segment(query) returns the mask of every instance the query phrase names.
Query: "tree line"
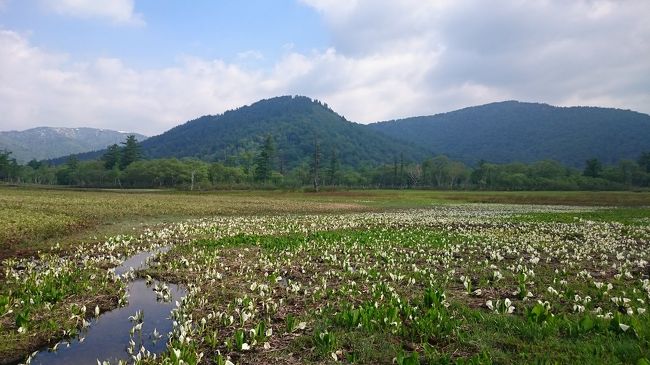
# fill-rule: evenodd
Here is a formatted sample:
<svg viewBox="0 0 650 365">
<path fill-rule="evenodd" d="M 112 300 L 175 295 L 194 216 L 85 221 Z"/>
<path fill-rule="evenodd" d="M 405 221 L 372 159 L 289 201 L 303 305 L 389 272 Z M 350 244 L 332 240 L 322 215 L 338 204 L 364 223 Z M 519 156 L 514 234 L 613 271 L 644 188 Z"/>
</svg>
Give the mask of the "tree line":
<svg viewBox="0 0 650 365">
<path fill-rule="evenodd" d="M 343 165 L 335 148 L 323 150 L 318 140 L 313 141 L 312 155 L 304 158 L 302 163 L 288 171 L 283 167 L 273 137 L 269 134 L 248 163 L 209 162 L 192 158 L 143 159 L 139 143 L 134 136 L 129 136 L 122 144 L 109 146 L 100 160 L 80 161 L 72 156 L 63 165 L 53 166 L 43 161 L 33 160 L 24 165 L 18 164 L 9 151 L 0 151 L 0 182 L 109 188 L 177 188 L 193 190 L 254 188 L 313 189 L 355 188 L 497 190 L 620 190 L 650 186 L 650 152 L 643 153 L 636 161 L 624 160 L 615 165 L 604 165 L 597 159 L 586 160 L 583 170 L 568 167 L 550 159 L 529 164 L 519 163 L 498 164 L 481 161 L 472 167 L 443 155 L 433 156 L 418 162 L 405 160 L 403 155 L 395 156 L 392 163 L 377 165 L 363 165 L 355 168 Z"/>
</svg>

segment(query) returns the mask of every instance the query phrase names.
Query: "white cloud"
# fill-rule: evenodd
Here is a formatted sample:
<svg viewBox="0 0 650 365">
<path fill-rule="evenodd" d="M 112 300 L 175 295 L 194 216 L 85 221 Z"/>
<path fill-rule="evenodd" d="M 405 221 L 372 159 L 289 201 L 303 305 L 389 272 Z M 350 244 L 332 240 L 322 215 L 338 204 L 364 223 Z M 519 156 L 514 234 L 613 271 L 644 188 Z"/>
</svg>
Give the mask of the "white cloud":
<svg viewBox="0 0 650 365">
<path fill-rule="evenodd" d="M 248 51 L 241 52 L 237 54 L 238 59 L 245 60 L 262 60 L 264 59 L 264 55 L 260 52 L 255 50 L 246 50 Z"/>
<path fill-rule="evenodd" d="M 38 125 L 84 125 L 148 133 L 159 133 L 178 124 L 205 114 L 214 114 L 268 97 L 287 94 L 303 94 L 320 99 L 352 121 L 366 122 L 442 112 L 473 105 L 508 99 L 546 102 L 559 105 L 599 105 L 650 112 L 650 24 L 643 19 L 650 10 L 650 2 L 638 0 L 616 1 L 503 1 L 497 6 L 483 1 L 367 0 L 344 1 L 328 0 L 303 0 L 320 12 L 326 21 L 333 42 L 329 48 L 302 53 L 289 46 L 283 47 L 284 53 L 277 61 L 253 63 L 261 55 L 254 50 L 244 52 L 233 62 L 186 57 L 171 67 L 136 70 L 116 58 L 100 58 L 88 63 L 80 63 L 66 55 L 47 52 L 31 44 L 28 38 L 11 31 L 0 31 L 0 129 L 22 129 Z"/>
<path fill-rule="evenodd" d="M 62 54 L 52 54 L 30 44 L 27 38 L 11 31 L 0 31 L 0 78 L 4 81 L 0 89 L 0 130 L 23 129 L 38 125 L 66 126 L 83 125 L 148 133 L 159 133 L 184 121 L 206 114 L 214 114 L 268 97 L 286 94 L 303 94 L 321 99 L 352 120 L 367 122 L 380 119 L 400 112 L 399 108 L 412 109 L 427 98 L 416 81 L 423 78 L 429 68 L 419 66 L 421 62 L 435 66 L 435 53 L 430 53 L 424 58 L 419 54 L 396 54 L 390 57 L 372 55 L 358 58 L 344 56 L 331 49 L 306 55 L 294 52 L 287 53 L 271 70 L 245 68 L 235 64 L 222 61 L 187 57 L 174 67 L 136 71 L 115 58 L 99 58 L 90 63 L 77 63 Z"/>
<path fill-rule="evenodd" d="M 141 14 L 135 13 L 134 8 L 134 0 L 107 0 L 103 1 L 93 0 L 42 0 L 43 4 L 48 8 L 59 14 L 82 18 L 103 18 L 117 24 L 144 25 L 144 21 Z"/>
<path fill-rule="evenodd" d="M 51 54 L 31 45 L 27 39 L 12 31 L 0 31 L 0 116 L 0 130 L 13 129 L 22 129 L 38 125 L 67 126 L 89 126 L 138 131 L 150 134 L 161 132 L 181 122 L 204 114 L 215 113 L 252 101 L 250 95 L 257 98 L 258 80 L 254 74 L 245 73 L 236 66 L 217 61 L 211 62 L 187 58 L 179 66 L 162 69 L 135 71 L 116 58 L 99 58 L 90 63 L 75 63 L 65 55 Z"/>
<path fill-rule="evenodd" d="M 381 58 L 408 53 L 423 60 L 417 66 L 404 62 L 401 66 L 427 69 L 426 75 L 412 74 L 408 81 L 422 96 L 415 105 L 395 106 L 392 116 L 443 111 L 476 103 L 499 100 L 504 97 L 533 101 L 541 101 L 564 105 L 574 104 L 612 106 L 650 112 L 650 24 L 644 15 L 650 13 L 650 2 L 643 0 L 580 0 L 576 1 L 550 0 L 541 1 L 525 0 L 490 2 L 474 0 L 300 0 L 322 13 L 330 31 L 334 48 L 343 56 L 361 60 L 371 55 Z M 426 64 L 434 53 L 436 65 Z"/>
</svg>

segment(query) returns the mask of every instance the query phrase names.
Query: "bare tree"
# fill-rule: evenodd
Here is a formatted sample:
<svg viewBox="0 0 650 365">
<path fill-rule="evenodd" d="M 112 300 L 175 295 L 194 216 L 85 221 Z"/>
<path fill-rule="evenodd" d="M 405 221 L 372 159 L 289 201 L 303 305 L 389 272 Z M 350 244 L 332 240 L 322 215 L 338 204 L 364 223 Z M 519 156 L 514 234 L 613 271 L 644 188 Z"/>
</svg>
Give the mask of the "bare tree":
<svg viewBox="0 0 650 365">
<path fill-rule="evenodd" d="M 410 165 L 407 169 L 407 174 L 411 182 L 411 185 L 414 186 L 414 187 L 418 185 L 422 177 L 422 170 L 421 165 L 417 164 L 412 164 L 414 165 Z"/>
<path fill-rule="evenodd" d="M 319 178 L 320 172 L 320 161 L 321 157 L 319 141 L 315 138 L 314 145 L 314 152 L 311 166 L 311 170 L 314 189 L 318 193 L 320 184 Z"/>
</svg>

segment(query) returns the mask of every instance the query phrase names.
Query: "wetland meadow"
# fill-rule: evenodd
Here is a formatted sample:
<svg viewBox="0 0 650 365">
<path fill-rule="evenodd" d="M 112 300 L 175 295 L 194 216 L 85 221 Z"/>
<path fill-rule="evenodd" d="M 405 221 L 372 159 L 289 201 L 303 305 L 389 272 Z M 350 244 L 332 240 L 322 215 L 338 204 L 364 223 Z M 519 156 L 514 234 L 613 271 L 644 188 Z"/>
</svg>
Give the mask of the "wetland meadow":
<svg viewBox="0 0 650 365">
<path fill-rule="evenodd" d="M 650 194 L 646 192 L 529 192 L 354 191 L 313 193 L 263 191 L 194 193 L 169 191 L 104 191 L 0 187 L 0 363 L 185 364 L 484 364 L 650 363 Z"/>
</svg>

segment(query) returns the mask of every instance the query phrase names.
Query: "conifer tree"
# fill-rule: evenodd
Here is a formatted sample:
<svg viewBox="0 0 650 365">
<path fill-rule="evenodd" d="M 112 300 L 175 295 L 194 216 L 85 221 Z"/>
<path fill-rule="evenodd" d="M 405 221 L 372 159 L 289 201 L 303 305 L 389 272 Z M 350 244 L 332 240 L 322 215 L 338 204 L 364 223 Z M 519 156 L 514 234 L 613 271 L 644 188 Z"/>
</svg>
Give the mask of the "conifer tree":
<svg viewBox="0 0 650 365">
<path fill-rule="evenodd" d="M 272 174 L 273 168 L 273 158 L 275 154 L 275 147 L 273 137 L 269 134 L 266 139 L 265 142 L 255 160 L 255 180 L 259 182 L 267 182 L 270 178 Z"/>
<path fill-rule="evenodd" d="M 119 166 L 121 151 L 120 147 L 116 143 L 107 148 L 107 152 L 102 156 L 102 161 L 103 159 L 105 169 L 112 170 L 115 166 Z"/>
<path fill-rule="evenodd" d="M 139 143 L 134 135 L 129 135 L 126 140 L 126 141 L 122 143 L 124 146 L 122 149 L 120 158 L 119 163 L 120 169 L 123 170 L 132 163 L 140 159 L 141 155 L 140 147 Z"/>
</svg>

